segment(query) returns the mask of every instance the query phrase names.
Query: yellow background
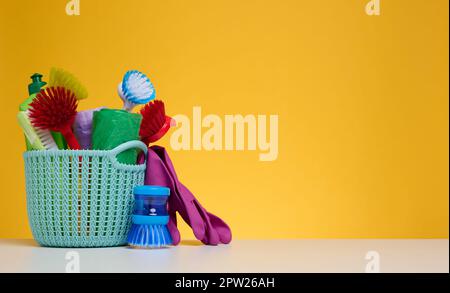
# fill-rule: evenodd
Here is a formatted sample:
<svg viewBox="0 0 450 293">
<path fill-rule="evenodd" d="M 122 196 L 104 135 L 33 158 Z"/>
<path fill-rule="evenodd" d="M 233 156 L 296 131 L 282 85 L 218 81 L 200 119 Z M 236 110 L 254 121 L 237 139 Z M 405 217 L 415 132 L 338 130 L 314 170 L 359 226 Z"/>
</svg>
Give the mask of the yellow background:
<svg viewBox="0 0 450 293">
<path fill-rule="evenodd" d="M 121 107 L 121 102 L 116 93 L 117 84 L 127 69 L 147 71 L 156 87 L 158 96 L 166 102 L 169 114 L 184 114 L 192 116 L 192 106 L 201 106 L 204 114 L 279 114 L 279 158 L 273 162 L 258 162 L 258 152 L 169 151 L 181 179 L 208 209 L 228 221 L 236 238 L 448 238 L 449 225 L 448 64 L 448 0 L 381 0 L 381 17 L 367 16 L 364 10 L 367 0 L 213 0 L 126 0 L 81 0 L 81 16 L 71 18 L 65 14 L 66 0 L 0 0 L 0 51 L 1 111 L 0 237 L 23 238 L 32 237 L 27 223 L 23 163 L 24 140 L 15 118 L 18 106 L 27 96 L 28 77 L 35 72 L 47 74 L 51 66 L 62 67 L 76 74 L 88 87 L 91 96 L 79 106 L 84 109 L 100 106 Z M 185 225 L 182 230 L 185 239 L 192 237 Z M 169 147 L 169 138 L 160 143 Z"/>
</svg>

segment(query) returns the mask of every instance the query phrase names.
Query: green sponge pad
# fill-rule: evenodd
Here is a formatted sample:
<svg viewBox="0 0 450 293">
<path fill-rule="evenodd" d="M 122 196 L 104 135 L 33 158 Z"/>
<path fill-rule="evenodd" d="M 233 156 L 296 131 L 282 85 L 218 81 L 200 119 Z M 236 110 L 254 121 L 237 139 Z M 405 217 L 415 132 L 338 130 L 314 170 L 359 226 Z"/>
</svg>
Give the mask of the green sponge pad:
<svg viewBox="0 0 450 293">
<path fill-rule="evenodd" d="M 124 110 L 102 109 L 102 110 L 94 112 L 93 119 L 92 142 L 92 148 L 95 150 L 110 150 L 128 141 L 135 140 L 139 140 L 139 130 L 142 118 L 141 114 L 130 113 Z M 124 152 L 118 155 L 117 158 L 120 163 L 129 164 L 136 164 L 138 152 L 139 151 L 131 149 Z"/>
</svg>

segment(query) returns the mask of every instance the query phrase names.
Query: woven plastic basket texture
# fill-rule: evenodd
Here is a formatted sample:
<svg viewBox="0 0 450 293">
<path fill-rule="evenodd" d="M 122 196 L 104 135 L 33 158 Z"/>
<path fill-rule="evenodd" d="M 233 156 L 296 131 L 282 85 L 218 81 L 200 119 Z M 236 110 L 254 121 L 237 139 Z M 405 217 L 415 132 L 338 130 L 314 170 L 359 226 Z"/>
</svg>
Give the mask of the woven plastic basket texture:
<svg viewBox="0 0 450 293">
<path fill-rule="evenodd" d="M 27 199 L 27 211 L 33 236 L 40 245 L 54 247 L 99 247 L 118 246 L 126 244 L 127 234 L 131 225 L 131 215 L 134 202 L 133 195 L 133 188 L 144 183 L 146 165 L 127 165 L 117 162 L 117 155 L 126 150 L 134 148 L 142 149 L 146 154 L 147 148 L 141 141 L 130 141 L 110 151 L 82 150 L 31 151 L 24 153 Z"/>
</svg>

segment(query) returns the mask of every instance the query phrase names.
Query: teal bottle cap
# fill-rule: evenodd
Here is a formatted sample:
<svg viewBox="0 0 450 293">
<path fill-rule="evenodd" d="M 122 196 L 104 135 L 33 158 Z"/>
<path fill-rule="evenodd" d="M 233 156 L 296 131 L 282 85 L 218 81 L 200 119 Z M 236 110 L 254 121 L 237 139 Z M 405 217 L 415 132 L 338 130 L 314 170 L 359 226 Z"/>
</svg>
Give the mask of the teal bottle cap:
<svg viewBox="0 0 450 293">
<path fill-rule="evenodd" d="M 40 92 L 41 88 L 45 86 L 47 83 L 43 81 L 42 80 L 43 75 L 38 73 L 34 73 L 30 78 L 32 79 L 32 83 L 28 85 L 28 87 L 29 95 L 36 94 Z"/>
<path fill-rule="evenodd" d="M 143 186 L 136 186 L 134 189 L 134 193 L 135 195 L 148 196 L 169 196 L 170 194 L 170 189 L 166 187 L 158 186 L 145 185 Z"/>
</svg>

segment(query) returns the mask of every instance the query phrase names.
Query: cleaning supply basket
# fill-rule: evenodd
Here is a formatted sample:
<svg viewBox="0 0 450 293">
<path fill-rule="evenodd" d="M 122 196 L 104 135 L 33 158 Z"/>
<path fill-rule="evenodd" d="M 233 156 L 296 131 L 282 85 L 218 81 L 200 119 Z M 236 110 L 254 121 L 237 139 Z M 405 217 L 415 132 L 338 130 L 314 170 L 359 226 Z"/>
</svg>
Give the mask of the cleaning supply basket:
<svg viewBox="0 0 450 293">
<path fill-rule="evenodd" d="M 117 155 L 131 149 L 140 149 L 147 154 L 147 146 L 139 141 L 129 141 L 111 150 L 61 150 L 29 151 L 24 153 L 28 217 L 34 239 L 42 246 L 59 247 L 104 247 L 125 245 L 127 241 L 127 234 L 131 225 L 131 216 L 134 202 L 133 193 L 133 188 L 144 183 L 146 164 L 136 165 L 128 165 L 117 162 Z"/>
</svg>

